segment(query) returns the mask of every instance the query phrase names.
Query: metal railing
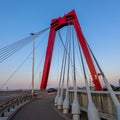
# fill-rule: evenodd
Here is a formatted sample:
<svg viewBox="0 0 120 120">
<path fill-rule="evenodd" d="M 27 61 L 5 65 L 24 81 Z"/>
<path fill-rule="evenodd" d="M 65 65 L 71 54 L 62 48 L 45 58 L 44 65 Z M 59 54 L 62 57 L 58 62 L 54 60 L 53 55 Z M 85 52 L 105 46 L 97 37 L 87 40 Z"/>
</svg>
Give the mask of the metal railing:
<svg viewBox="0 0 120 120">
<path fill-rule="evenodd" d="M 5 102 L 4 104 L 0 105 L 0 117 L 9 117 L 10 115 L 7 114 L 7 116 L 6 115 L 6 113 L 10 113 L 11 110 L 12 112 L 13 108 L 15 110 L 19 108 L 25 104 L 29 102 L 34 99 L 35 99 L 36 95 L 32 96 L 34 95 L 28 94 L 27 95 L 23 95 L 15 98 L 13 98 Z"/>
</svg>

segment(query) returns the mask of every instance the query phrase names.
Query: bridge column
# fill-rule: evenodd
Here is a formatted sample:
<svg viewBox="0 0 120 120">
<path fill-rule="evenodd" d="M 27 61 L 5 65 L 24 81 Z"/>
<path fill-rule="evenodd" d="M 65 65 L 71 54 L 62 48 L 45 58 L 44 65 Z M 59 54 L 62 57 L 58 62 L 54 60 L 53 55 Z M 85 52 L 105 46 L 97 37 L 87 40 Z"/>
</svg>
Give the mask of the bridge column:
<svg viewBox="0 0 120 120">
<path fill-rule="evenodd" d="M 57 18 L 53 19 L 51 23 L 51 27 L 49 37 L 47 49 L 46 56 L 45 60 L 43 73 L 42 78 L 41 87 L 39 88 L 44 89 L 46 88 L 46 86 L 48 78 L 49 71 L 51 60 L 52 54 L 54 43 L 55 35 L 56 31 L 60 29 L 65 26 L 70 24 L 73 25 L 76 31 L 79 41 L 80 44 L 88 65 L 91 75 L 93 79 L 93 81 L 97 90 L 102 90 L 102 87 L 99 80 L 98 75 L 95 68 L 94 64 L 92 60 L 92 58 L 89 51 L 86 41 L 84 37 L 79 23 L 75 12 L 74 10 L 70 12 L 62 17 Z"/>
<path fill-rule="evenodd" d="M 44 66 L 42 78 L 40 89 L 43 90 L 45 89 L 47 84 L 49 72 L 51 61 L 52 55 L 54 44 L 54 43 L 56 32 L 51 26 L 49 37 L 47 49 L 46 54 Z"/>
</svg>

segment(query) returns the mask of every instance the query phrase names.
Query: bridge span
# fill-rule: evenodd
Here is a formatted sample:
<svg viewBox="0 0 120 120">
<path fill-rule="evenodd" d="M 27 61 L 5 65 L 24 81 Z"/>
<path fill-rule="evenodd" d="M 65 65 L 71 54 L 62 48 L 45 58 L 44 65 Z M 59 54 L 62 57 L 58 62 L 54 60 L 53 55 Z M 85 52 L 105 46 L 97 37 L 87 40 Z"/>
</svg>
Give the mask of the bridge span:
<svg viewBox="0 0 120 120">
<path fill-rule="evenodd" d="M 36 93 L 30 98 L 32 99 L 27 102 L 25 102 L 24 98 L 23 101 L 23 105 L 17 104 L 19 102 L 19 98 L 16 102 L 15 99 L 16 98 L 22 96 L 24 96 L 30 94 L 31 96 L 31 92 L 29 91 L 18 92 L 15 91 L 9 92 L 7 90 L 6 94 L 5 94 L 0 97 L 0 101 L 1 100 L 7 96 L 7 99 L 4 99 L 4 105 L 6 104 L 6 108 L 5 111 L 2 107 L 3 101 L 1 103 L 1 108 L 0 112 L 1 116 L 0 119 L 1 120 L 34 120 L 32 119 L 37 120 L 41 119 L 48 120 L 52 119 L 55 120 L 72 120 L 72 112 L 71 114 L 72 109 L 71 109 L 73 98 L 74 100 L 74 94 L 73 90 L 69 90 L 69 94 L 70 106 L 69 112 L 67 114 L 63 114 L 63 108 L 61 109 L 56 109 L 58 108 L 54 106 L 54 101 L 56 94 L 56 92 L 53 92 L 49 93 L 46 91 L 36 91 Z M 97 92 L 99 91 L 93 91 L 92 93 L 91 91 L 92 97 L 92 98 L 99 112 L 100 118 L 102 120 L 118 120 L 117 118 L 117 114 L 114 106 L 107 91 Z M 80 90 L 76 93 L 78 94 L 78 99 L 80 106 L 80 112 L 81 110 L 80 116 L 80 120 L 88 120 L 88 114 L 87 116 L 88 109 L 87 111 L 88 102 L 87 95 L 85 90 Z M 115 93 L 120 101 L 120 94 L 119 92 L 115 92 Z M 12 105 L 8 104 L 7 101 L 11 101 L 9 100 L 13 101 Z M 64 93 L 63 97 L 65 98 L 65 90 Z M 3 114 L 2 115 L 1 113 L 5 113 Z M 2 92 L 1 94 L 3 94 Z M 13 99 L 15 100 L 12 100 Z"/>
</svg>

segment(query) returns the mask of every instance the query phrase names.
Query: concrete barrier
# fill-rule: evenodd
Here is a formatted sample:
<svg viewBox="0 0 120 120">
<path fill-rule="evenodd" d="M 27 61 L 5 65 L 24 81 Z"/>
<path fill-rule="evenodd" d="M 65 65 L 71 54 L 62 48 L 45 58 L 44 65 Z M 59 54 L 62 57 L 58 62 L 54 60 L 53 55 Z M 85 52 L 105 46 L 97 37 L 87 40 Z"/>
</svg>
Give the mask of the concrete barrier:
<svg viewBox="0 0 120 120">
<path fill-rule="evenodd" d="M 108 92 L 106 91 L 91 91 L 92 98 L 95 105 L 99 112 L 101 118 L 103 118 L 109 120 L 117 120 L 117 115 L 115 107 Z M 78 90 L 77 95 L 78 93 L 78 98 L 81 110 L 84 111 L 88 112 L 87 111 L 88 105 L 88 101 L 87 94 L 85 90 L 84 91 L 82 90 Z M 70 103 L 71 105 L 74 97 L 74 93 L 73 90 L 69 90 L 69 95 Z M 120 92 L 115 92 L 115 93 L 119 100 L 120 102 Z"/>
</svg>

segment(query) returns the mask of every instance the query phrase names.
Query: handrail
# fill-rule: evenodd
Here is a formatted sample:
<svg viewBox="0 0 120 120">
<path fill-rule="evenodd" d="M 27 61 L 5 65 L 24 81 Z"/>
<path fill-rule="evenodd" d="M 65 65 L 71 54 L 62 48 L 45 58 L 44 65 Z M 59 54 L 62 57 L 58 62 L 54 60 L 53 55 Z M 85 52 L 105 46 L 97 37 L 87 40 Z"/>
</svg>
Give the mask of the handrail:
<svg viewBox="0 0 120 120">
<path fill-rule="evenodd" d="M 14 107 L 19 105 L 21 102 L 21 104 L 25 102 L 26 101 L 30 101 L 36 97 L 30 94 L 25 94 L 27 95 L 22 95 L 11 99 L 7 100 L 4 104 L 0 105 L 0 117 L 4 117 L 5 112 L 9 112 L 10 110 L 10 109 L 14 108 Z"/>
</svg>

